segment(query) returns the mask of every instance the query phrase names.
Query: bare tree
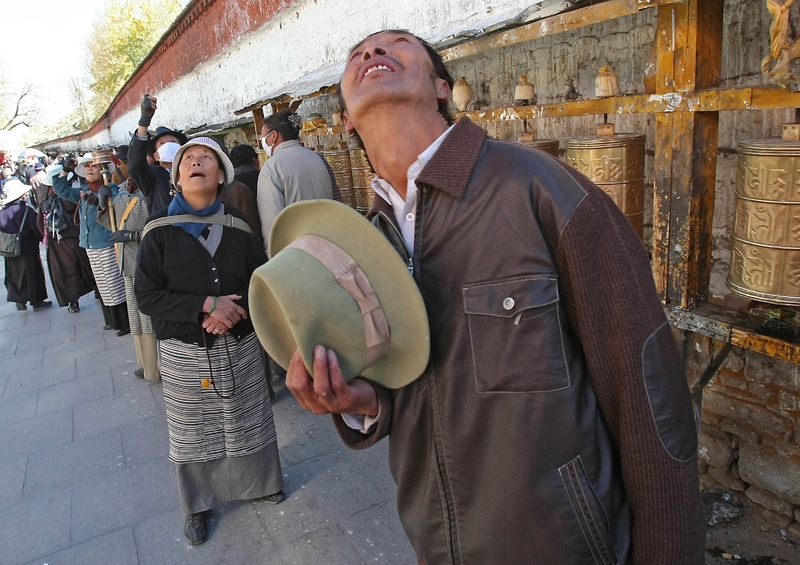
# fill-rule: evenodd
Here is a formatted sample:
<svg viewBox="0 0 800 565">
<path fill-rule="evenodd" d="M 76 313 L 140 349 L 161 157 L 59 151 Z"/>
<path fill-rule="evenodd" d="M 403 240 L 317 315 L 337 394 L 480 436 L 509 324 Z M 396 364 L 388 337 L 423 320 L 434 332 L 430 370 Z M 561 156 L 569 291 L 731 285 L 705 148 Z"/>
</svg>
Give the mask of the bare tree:
<svg viewBox="0 0 800 565">
<path fill-rule="evenodd" d="M 2 117 L 5 123 L 0 129 L 5 130 L 11 130 L 19 126 L 31 127 L 30 118 L 32 115 L 32 111 L 28 104 L 26 98 L 30 99 L 33 89 L 30 84 L 26 84 L 19 92 L 16 96 L 13 114 Z"/>
</svg>

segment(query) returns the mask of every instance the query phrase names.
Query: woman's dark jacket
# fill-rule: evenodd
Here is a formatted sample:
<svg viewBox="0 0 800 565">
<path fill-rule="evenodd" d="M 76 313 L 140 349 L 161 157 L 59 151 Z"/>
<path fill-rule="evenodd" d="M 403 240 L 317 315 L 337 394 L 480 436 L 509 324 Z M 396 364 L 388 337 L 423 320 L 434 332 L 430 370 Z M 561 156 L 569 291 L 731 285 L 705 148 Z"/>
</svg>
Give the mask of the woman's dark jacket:
<svg viewBox="0 0 800 565">
<path fill-rule="evenodd" d="M 26 255 L 38 253 L 38 245 L 43 237 L 36 224 L 36 212 L 31 208 L 26 205 L 24 201 L 20 200 L 8 205 L 0 210 L 0 231 L 11 234 L 18 233 L 25 217 L 24 229 L 22 231 L 22 254 Z M 27 216 L 24 215 L 27 208 Z"/>
<path fill-rule="evenodd" d="M 215 337 L 202 329 L 202 308 L 207 297 L 237 294 L 243 296 L 237 303 L 248 311 L 247 299 L 250 277 L 253 271 L 268 259 L 258 237 L 236 228 L 224 226 L 222 240 L 212 258 L 198 240 L 178 226 L 167 225 L 153 229 L 143 237 L 140 245 L 139 260 L 134 280 L 134 287 L 140 310 L 151 317 L 156 336 L 159 340 L 175 338 L 186 343 L 203 344 L 212 345 Z M 238 339 L 254 331 L 249 316 L 233 327 L 231 334 Z M 244 215 L 237 208 L 225 207 L 224 211 L 245 221 Z M 167 216 L 167 208 L 152 215 L 149 220 Z"/>
</svg>

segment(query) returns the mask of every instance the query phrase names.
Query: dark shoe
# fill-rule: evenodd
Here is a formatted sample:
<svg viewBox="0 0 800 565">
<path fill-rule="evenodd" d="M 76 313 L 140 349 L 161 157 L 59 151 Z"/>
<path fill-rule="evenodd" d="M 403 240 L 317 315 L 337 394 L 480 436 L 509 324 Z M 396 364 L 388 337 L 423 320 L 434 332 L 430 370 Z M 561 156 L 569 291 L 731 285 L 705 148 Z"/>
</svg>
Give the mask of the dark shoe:
<svg viewBox="0 0 800 565">
<path fill-rule="evenodd" d="M 144 368 L 142 367 L 134 371 L 134 374 L 136 378 L 143 379 L 144 377 Z"/>
<path fill-rule="evenodd" d="M 124 328 L 117 331 L 117 336 L 124 336 L 130 334 L 131 332 L 130 328 Z"/>
<path fill-rule="evenodd" d="M 46 300 L 32 306 L 34 311 L 39 311 L 53 306 L 51 301 L 46 301 Z"/>
<path fill-rule="evenodd" d="M 16 303 L 16 309 L 19 311 L 25 311 L 27 308 L 26 304 L 24 303 Z"/>
<path fill-rule="evenodd" d="M 94 294 L 95 299 L 97 300 L 101 300 L 101 297 L 99 292 L 97 291 L 95 291 Z"/>
<path fill-rule="evenodd" d="M 109 330 L 113 329 L 113 326 L 111 324 L 107 324 L 103 326 L 103 330 Z"/>
<path fill-rule="evenodd" d="M 208 518 L 211 510 L 201 512 L 187 515 L 184 528 L 184 533 L 188 541 L 192 545 L 198 545 L 204 543 L 208 537 Z"/>
<path fill-rule="evenodd" d="M 255 499 L 255 500 L 275 505 L 280 503 L 285 500 L 285 495 L 283 491 L 279 491 L 279 492 L 269 495 Z"/>
<path fill-rule="evenodd" d="M 71 313 L 75 313 L 80 312 L 80 306 L 78 301 L 76 300 L 77 301 L 70 302 L 68 306 L 68 312 Z"/>
</svg>

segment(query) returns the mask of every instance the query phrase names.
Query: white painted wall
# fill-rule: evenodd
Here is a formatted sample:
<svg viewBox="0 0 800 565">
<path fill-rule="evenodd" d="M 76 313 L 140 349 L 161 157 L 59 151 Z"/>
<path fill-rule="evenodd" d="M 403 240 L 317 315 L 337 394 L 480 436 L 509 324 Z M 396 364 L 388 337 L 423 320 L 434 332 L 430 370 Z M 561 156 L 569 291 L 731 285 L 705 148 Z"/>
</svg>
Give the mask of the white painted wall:
<svg viewBox="0 0 800 565">
<path fill-rule="evenodd" d="M 218 56 L 200 65 L 163 89 L 153 93 L 158 99 L 158 110 L 153 124 L 183 129 L 233 120 L 235 111 L 260 100 L 287 92 L 300 95 L 337 82 L 348 50 L 368 34 L 384 29 L 396 28 L 407 29 L 436 45 L 458 34 L 476 35 L 500 23 L 516 19 L 531 20 L 567 7 L 566 0 L 406 0 L 402 3 L 383 0 L 302 0 L 292 4 L 259 30 L 247 36 Z M 137 109 L 128 113 L 110 127 L 110 142 L 115 144 L 127 142 L 130 132 L 136 128 L 139 113 Z"/>
</svg>

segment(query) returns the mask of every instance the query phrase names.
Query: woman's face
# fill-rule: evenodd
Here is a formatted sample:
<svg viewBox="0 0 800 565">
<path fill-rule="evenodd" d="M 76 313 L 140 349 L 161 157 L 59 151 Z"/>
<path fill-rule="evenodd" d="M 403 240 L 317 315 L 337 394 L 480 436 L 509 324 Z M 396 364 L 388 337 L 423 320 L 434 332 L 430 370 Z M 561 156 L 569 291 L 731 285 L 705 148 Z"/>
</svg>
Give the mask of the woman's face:
<svg viewBox="0 0 800 565">
<path fill-rule="evenodd" d="M 88 182 L 98 182 L 102 180 L 102 173 L 101 166 L 96 163 L 87 163 L 84 165 L 85 171 L 85 177 Z"/>
<path fill-rule="evenodd" d="M 208 194 L 216 194 L 218 185 L 224 182 L 224 171 L 221 170 L 216 153 L 211 148 L 195 145 L 188 148 L 184 153 L 180 161 L 178 174 L 178 183 L 183 193 Z"/>
</svg>

